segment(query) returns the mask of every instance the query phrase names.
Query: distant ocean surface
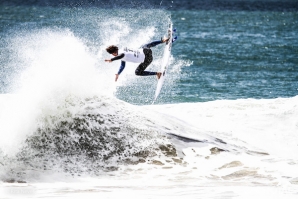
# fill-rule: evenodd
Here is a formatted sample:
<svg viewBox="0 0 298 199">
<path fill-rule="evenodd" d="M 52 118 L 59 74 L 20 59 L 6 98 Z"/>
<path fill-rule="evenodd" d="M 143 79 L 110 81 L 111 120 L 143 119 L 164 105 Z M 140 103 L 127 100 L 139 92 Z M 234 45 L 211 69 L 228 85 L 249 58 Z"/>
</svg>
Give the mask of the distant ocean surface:
<svg viewBox="0 0 298 199">
<path fill-rule="evenodd" d="M 133 198 L 137 192 L 146 198 L 197 198 L 257 198 L 263 193 L 276 198 L 294 198 L 298 196 L 298 155 L 298 26 L 298 4 L 296 0 L 224 0 L 182 0 L 178 1 L 160 0 L 145 1 L 103 0 L 76 1 L 72 0 L 42 1 L 1 0 L 0 6 L 0 178 L 2 191 L 8 198 L 23 195 L 27 197 L 74 197 L 76 192 L 84 196 L 117 198 L 120 190 Z M 170 21 L 177 30 L 178 40 L 173 44 L 168 71 L 164 85 L 156 103 L 152 105 L 157 82 L 156 77 L 138 77 L 133 74 L 137 64 L 127 63 L 116 84 L 114 79 L 121 62 L 107 63 L 103 61 L 111 56 L 104 49 L 113 44 L 122 47 L 139 48 L 142 44 L 159 39 L 166 34 L 167 26 Z M 158 71 L 163 55 L 163 44 L 152 48 L 154 60 L 147 70 Z"/>
</svg>

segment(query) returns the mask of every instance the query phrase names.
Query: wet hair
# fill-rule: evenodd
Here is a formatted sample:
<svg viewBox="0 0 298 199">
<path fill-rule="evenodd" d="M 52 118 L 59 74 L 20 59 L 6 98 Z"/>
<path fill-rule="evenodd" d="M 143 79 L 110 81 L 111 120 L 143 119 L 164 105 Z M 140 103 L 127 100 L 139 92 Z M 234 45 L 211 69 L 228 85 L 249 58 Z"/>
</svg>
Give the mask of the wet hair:
<svg viewBox="0 0 298 199">
<path fill-rule="evenodd" d="M 114 53 L 118 51 L 118 47 L 113 45 L 112 45 L 108 47 L 107 46 L 106 51 L 110 54 Z"/>
</svg>

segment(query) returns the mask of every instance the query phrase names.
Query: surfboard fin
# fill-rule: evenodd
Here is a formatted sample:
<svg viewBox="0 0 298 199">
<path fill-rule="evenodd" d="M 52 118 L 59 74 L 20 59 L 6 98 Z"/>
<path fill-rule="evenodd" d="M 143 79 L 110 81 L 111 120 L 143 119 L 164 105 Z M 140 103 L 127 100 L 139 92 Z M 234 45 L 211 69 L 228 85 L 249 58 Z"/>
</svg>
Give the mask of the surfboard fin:
<svg viewBox="0 0 298 199">
<path fill-rule="evenodd" d="M 177 32 L 177 29 L 175 27 L 172 31 L 172 42 L 173 44 L 178 38 L 176 35 L 175 37 L 173 33 L 175 33 Z"/>
<path fill-rule="evenodd" d="M 178 38 L 176 35 L 172 40 L 172 43 L 174 43 Z"/>
</svg>

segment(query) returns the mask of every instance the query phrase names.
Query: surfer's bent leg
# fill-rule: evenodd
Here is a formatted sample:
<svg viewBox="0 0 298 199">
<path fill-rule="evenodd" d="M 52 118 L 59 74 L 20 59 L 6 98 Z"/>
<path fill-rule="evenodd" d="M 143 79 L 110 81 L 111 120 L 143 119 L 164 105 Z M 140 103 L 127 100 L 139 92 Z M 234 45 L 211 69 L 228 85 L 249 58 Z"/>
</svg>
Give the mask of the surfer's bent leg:
<svg viewBox="0 0 298 199">
<path fill-rule="evenodd" d="M 145 70 L 151 63 L 153 59 L 152 52 L 152 50 L 147 48 L 144 48 L 143 51 L 145 55 L 145 59 L 144 62 L 143 62 L 136 68 L 135 73 L 136 75 L 141 76 L 146 76 L 155 75 L 158 73 L 156 72 L 145 71 Z"/>
<path fill-rule="evenodd" d="M 154 41 L 149 43 L 142 46 L 142 48 L 145 48 L 143 49 L 148 48 L 155 47 L 155 46 L 160 44 L 164 42 L 161 40 L 156 40 L 158 41 Z"/>
</svg>

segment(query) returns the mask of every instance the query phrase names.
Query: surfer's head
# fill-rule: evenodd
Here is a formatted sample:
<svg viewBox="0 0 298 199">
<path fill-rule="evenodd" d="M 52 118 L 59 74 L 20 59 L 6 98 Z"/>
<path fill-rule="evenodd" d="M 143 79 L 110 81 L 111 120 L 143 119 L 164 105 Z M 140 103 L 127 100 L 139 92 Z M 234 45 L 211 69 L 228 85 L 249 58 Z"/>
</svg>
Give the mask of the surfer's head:
<svg viewBox="0 0 298 199">
<path fill-rule="evenodd" d="M 107 46 L 106 50 L 109 54 L 113 54 L 114 56 L 114 52 L 117 56 L 118 52 L 118 48 L 119 47 L 112 45 L 108 47 Z"/>
</svg>

